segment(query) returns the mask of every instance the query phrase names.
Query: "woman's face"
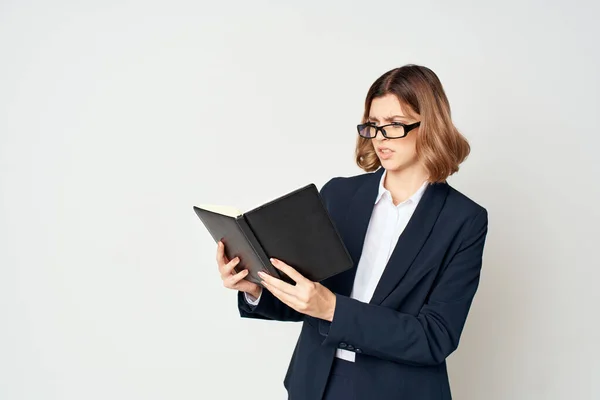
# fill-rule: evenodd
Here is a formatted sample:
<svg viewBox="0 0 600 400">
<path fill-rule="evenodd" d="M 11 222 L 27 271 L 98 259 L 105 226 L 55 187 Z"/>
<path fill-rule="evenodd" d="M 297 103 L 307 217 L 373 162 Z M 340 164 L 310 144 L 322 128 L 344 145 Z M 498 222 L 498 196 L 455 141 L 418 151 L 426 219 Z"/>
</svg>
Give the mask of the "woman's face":
<svg viewBox="0 0 600 400">
<path fill-rule="evenodd" d="M 418 163 L 416 151 L 416 139 L 419 129 L 418 127 L 409 131 L 407 136 L 402 138 L 390 139 L 385 138 L 381 132 L 377 132 L 377 136 L 371 140 L 372 144 L 383 167 L 389 171 L 405 169 Z M 410 124 L 419 121 L 405 112 L 396 96 L 392 94 L 388 94 L 384 96 L 373 98 L 371 106 L 368 121 L 378 126 L 381 126 L 395 122 L 400 122 L 406 124 Z"/>
</svg>

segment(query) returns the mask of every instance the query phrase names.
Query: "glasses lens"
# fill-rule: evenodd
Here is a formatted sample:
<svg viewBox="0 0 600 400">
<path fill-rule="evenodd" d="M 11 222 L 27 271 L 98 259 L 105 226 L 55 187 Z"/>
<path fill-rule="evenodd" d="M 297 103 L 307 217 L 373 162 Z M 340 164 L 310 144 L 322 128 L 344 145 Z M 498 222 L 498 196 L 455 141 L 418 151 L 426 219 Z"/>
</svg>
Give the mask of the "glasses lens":
<svg viewBox="0 0 600 400">
<path fill-rule="evenodd" d="M 392 125 L 384 128 L 388 137 L 393 138 L 403 137 L 405 133 L 404 132 L 404 127 L 401 125 Z"/>
<path fill-rule="evenodd" d="M 372 138 L 376 136 L 376 132 L 377 132 L 376 128 L 370 125 L 359 125 L 358 127 L 359 135 L 366 138 Z"/>
<path fill-rule="evenodd" d="M 388 138 L 399 138 L 405 136 L 405 131 L 403 125 L 388 125 L 383 128 Z M 358 125 L 358 131 L 360 136 L 367 138 L 375 138 L 377 134 L 377 127 L 369 124 Z"/>
</svg>

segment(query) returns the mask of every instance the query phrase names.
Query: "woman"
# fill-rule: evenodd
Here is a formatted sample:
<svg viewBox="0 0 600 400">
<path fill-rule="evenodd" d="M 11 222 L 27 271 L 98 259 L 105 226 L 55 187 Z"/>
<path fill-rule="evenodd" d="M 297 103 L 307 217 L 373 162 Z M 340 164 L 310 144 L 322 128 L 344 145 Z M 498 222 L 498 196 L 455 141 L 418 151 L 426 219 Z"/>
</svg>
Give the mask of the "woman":
<svg viewBox="0 0 600 400">
<path fill-rule="evenodd" d="M 456 172 L 471 150 L 468 143 L 452 124 L 449 104 L 442 86 L 434 72 L 423 66 L 407 65 L 388 72 L 375 81 L 367 94 L 363 121 L 358 127 L 356 162 L 366 173 L 350 177 L 337 177 L 328 181 L 321 189 L 322 198 L 354 261 L 354 268 L 318 283 L 309 281 L 282 260 L 272 260 L 273 265 L 295 280 L 296 284 L 292 285 L 263 273 L 263 288 L 244 279 L 247 272 L 231 273 L 239 259 L 228 260 L 224 255 L 223 243 L 218 244 L 217 259 L 224 286 L 238 291 L 239 310 L 242 317 L 287 321 L 303 321 L 301 333 L 293 353 L 284 383 L 291 400 L 408 399 L 428 400 L 451 399 L 445 359 L 456 349 L 470 306 L 478 285 L 487 230 L 487 210 L 448 185 L 446 178 Z"/>
</svg>

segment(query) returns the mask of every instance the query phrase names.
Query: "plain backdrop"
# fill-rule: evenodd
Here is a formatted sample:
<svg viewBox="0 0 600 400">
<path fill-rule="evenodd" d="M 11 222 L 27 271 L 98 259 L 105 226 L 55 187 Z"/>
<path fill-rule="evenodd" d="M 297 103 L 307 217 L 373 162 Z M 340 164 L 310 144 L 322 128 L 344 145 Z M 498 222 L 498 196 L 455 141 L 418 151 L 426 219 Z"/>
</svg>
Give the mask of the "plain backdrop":
<svg viewBox="0 0 600 400">
<path fill-rule="evenodd" d="M 363 173 L 352 161 L 356 132 L 368 86 L 385 71 L 409 63 L 425 64 L 438 74 L 450 100 L 455 124 L 470 141 L 473 152 L 449 184 L 488 209 L 490 221 L 481 282 L 457 351 L 448 358 L 453 397 L 462 400 L 600 399 L 600 267 L 598 246 L 600 101 L 597 3 L 577 1 L 435 1 L 305 2 L 92 1 L 1 1 L 0 9 L 0 399 L 147 399 L 285 399 L 282 381 L 301 325 L 239 319 L 235 293 L 223 288 L 216 269 L 215 244 L 191 208 L 198 203 L 222 203 L 248 209 L 313 181 L 320 188 L 329 178 Z"/>
</svg>

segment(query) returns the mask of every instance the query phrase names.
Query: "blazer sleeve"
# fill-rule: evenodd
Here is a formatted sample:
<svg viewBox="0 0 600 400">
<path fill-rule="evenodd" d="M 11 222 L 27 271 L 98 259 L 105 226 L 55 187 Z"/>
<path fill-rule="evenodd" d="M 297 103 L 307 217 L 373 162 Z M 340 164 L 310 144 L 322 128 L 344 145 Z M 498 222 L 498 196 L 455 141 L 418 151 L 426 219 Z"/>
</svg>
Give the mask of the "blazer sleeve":
<svg viewBox="0 0 600 400">
<path fill-rule="evenodd" d="M 428 300 L 417 315 L 402 313 L 390 308 L 366 303 L 344 296 L 336 294 L 336 305 L 332 322 L 319 320 L 319 332 L 326 337 L 321 344 L 338 347 L 341 342 L 356 352 L 396 362 L 417 365 L 434 365 L 442 363 L 458 346 L 459 340 L 469 309 L 478 286 L 488 223 L 487 211 L 483 208 L 471 221 L 470 226 L 465 232 L 465 237 L 431 293 Z"/>
<path fill-rule="evenodd" d="M 289 321 L 300 321 L 304 319 L 304 315 L 289 307 L 278 299 L 267 290 L 263 289 L 259 302 L 256 306 L 251 305 L 245 300 L 243 292 L 238 291 L 238 309 L 241 317 L 266 320 Z"/>
<path fill-rule="evenodd" d="M 302 321 L 305 315 L 295 310 L 279 300 L 271 293 L 267 290 L 263 290 L 259 302 L 254 306 L 250 304 L 245 300 L 243 292 L 238 291 L 238 309 L 241 317 L 267 320 L 290 321 Z M 324 184 L 320 191 L 320 194 L 325 205 L 329 210 L 329 195 L 331 184 L 336 178 L 333 178 Z"/>
</svg>

